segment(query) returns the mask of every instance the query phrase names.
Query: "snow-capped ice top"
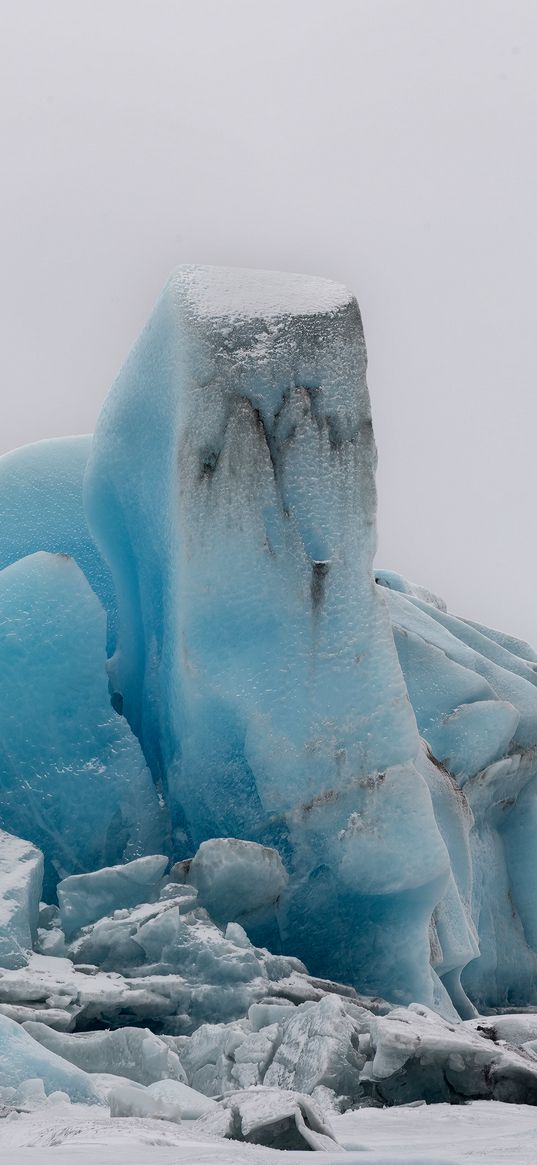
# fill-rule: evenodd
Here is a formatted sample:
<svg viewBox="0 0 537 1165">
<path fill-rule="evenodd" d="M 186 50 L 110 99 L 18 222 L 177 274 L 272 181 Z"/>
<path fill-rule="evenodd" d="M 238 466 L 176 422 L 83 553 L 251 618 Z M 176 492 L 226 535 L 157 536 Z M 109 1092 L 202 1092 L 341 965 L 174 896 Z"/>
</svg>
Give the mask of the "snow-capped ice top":
<svg viewBox="0 0 537 1165">
<path fill-rule="evenodd" d="M 293 315 L 297 316 L 335 313 L 350 303 L 353 295 L 344 285 L 320 277 L 259 269 L 196 265 L 182 265 L 176 268 L 171 278 L 173 287 L 181 296 L 185 296 L 198 315 L 208 318 L 271 318 Z"/>
</svg>

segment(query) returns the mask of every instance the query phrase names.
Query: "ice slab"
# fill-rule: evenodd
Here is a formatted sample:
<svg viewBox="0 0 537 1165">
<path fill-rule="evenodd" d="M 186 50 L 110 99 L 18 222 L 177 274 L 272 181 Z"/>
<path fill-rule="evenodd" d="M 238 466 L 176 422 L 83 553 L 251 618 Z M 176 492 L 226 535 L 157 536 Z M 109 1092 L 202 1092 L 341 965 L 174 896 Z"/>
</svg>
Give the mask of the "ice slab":
<svg viewBox="0 0 537 1165">
<path fill-rule="evenodd" d="M 60 920 L 67 939 L 83 927 L 119 909 L 135 906 L 159 897 L 163 875 L 168 865 L 168 858 L 164 855 L 148 855 L 128 863 L 97 870 L 91 873 L 69 876 L 58 884 L 57 891 L 60 908 Z"/>
<path fill-rule="evenodd" d="M 95 1031 L 66 1034 L 55 1031 L 43 1023 L 27 1021 L 24 1028 L 38 1043 L 87 1073 L 110 1073 L 123 1076 L 142 1085 L 149 1085 L 162 1080 L 169 1080 L 186 1082 L 186 1077 L 176 1053 L 164 1042 L 146 1028 L 123 1027 L 114 1031 Z"/>
<path fill-rule="evenodd" d="M 100 1097 L 89 1076 L 34 1040 L 21 1026 L 5 1016 L 0 1015 L 0 1087 L 16 1087 L 30 1079 L 41 1079 L 47 1096 L 50 1092 L 60 1091 L 66 1093 L 71 1100 L 90 1105 L 100 1104 Z"/>
<path fill-rule="evenodd" d="M 0 826 L 36 844 L 45 855 L 44 895 L 52 902 L 57 881 L 63 877 L 161 850 L 164 818 L 150 774 L 138 744 L 126 721 L 111 708 L 105 666 L 105 616 L 102 607 L 73 558 L 38 552 L 0 571 L 0 732 L 3 747 L 0 762 Z"/>
<path fill-rule="evenodd" d="M 34 845 L 0 829 L 0 967 L 15 969 L 26 965 L 30 951 L 36 938 L 43 877 L 43 855 Z"/>
</svg>

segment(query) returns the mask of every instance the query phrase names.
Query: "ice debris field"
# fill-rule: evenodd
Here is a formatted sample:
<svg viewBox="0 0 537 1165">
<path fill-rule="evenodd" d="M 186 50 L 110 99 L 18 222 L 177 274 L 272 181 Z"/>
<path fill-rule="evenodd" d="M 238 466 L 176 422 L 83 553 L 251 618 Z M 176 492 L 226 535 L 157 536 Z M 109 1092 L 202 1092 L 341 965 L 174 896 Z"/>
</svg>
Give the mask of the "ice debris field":
<svg viewBox="0 0 537 1165">
<path fill-rule="evenodd" d="M 181 267 L 175 271 L 104 405 L 94 436 L 43 441 L 0 458 L 0 1156 L 13 1164 L 94 1161 L 188 1165 L 300 1161 L 312 1151 L 358 1163 L 537 1160 L 537 657 L 525 642 L 449 614 L 441 599 L 390 571 L 373 571 L 376 538 L 375 447 L 366 377 L 366 352 L 358 305 L 346 288 L 323 279 L 237 269 Z"/>
</svg>

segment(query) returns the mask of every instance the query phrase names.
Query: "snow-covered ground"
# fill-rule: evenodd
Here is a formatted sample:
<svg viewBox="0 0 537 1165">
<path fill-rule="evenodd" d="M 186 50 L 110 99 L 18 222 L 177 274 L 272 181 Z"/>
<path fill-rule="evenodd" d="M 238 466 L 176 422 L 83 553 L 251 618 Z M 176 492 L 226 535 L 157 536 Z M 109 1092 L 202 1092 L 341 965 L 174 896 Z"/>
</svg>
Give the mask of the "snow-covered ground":
<svg viewBox="0 0 537 1165">
<path fill-rule="evenodd" d="M 83 1106 L 57 1104 L 42 1111 L 0 1121 L 0 1159 L 3 1165 L 97 1165 L 271 1165 L 296 1165 L 313 1160 L 307 1152 L 281 1152 L 202 1135 L 186 1120 L 182 1125 L 146 1119 L 109 1119 L 95 1116 L 95 1111 Z M 345 1159 L 349 1165 L 407 1165 L 413 1162 L 429 1165 L 458 1165 L 467 1162 L 485 1162 L 489 1165 L 534 1165 L 537 1158 L 537 1107 L 479 1101 L 462 1106 L 439 1105 L 359 1110 L 332 1119 L 336 1135 L 346 1153 L 323 1153 L 323 1165 L 335 1165 Z"/>
</svg>

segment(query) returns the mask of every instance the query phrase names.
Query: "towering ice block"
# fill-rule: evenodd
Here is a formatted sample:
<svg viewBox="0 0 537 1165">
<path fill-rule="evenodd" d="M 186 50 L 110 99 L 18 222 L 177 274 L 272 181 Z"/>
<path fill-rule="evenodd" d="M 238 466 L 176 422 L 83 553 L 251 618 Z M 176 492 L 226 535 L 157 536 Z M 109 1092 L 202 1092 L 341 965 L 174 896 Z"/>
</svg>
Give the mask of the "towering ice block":
<svg viewBox="0 0 537 1165">
<path fill-rule="evenodd" d="M 326 280 L 271 272 L 184 266 L 176 270 L 107 401 L 97 427 L 84 486 L 89 524 L 112 571 L 118 599 L 120 632 L 111 672 L 116 698 L 141 742 L 154 775 L 164 777 L 175 820 L 176 857 L 214 835 L 243 838 L 278 847 L 291 877 L 278 909 L 283 946 L 304 957 L 311 969 L 399 999 L 432 999 L 436 989 L 429 965 L 429 920 L 439 900 L 446 900 L 442 965 L 456 971 L 476 950 L 466 924 L 465 878 L 450 863 L 442 833 L 450 839 L 466 872 L 468 826 L 453 788 L 424 755 L 397 657 L 383 594 L 373 583 L 372 562 L 375 544 L 375 448 L 366 378 L 366 354 L 358 303 L 344 287 Z M 450 926 L 456 930 L 457 953 L 450 952 Z"/>
</svg>

